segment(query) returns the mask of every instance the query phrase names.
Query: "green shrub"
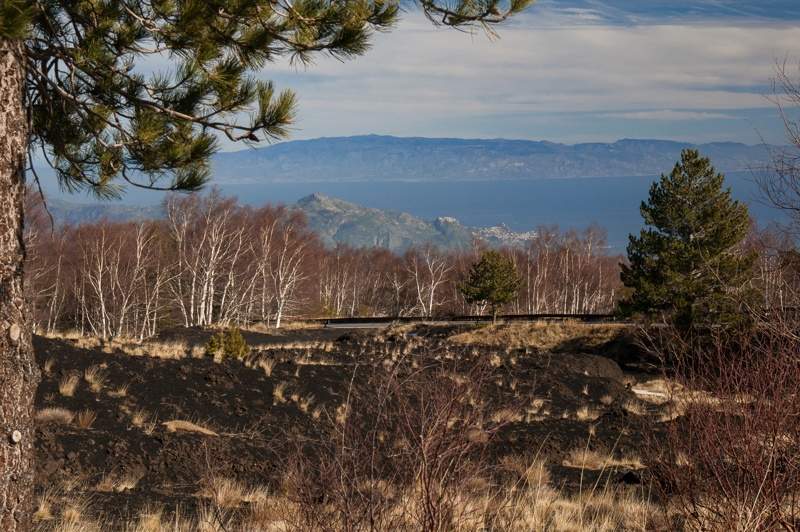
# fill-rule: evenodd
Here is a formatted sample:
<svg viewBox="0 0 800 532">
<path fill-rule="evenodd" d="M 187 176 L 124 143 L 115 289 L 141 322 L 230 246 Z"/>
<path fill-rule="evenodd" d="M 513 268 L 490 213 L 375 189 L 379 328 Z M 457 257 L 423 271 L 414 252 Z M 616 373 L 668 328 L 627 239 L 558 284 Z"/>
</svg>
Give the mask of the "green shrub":
<svg viewBox="0 0 800 532">
<path fill-rule="evenodd" d="M 206 347 L 206 354 L 213 356 L 221 354 L 222 358 L 231 357 L 239 359 L 244 357 L 248 353 L 250 349 L 241 333 L 240 329 L 232 327 L 224 331 L 219 331 L 211 337 Z"/>
</svg>

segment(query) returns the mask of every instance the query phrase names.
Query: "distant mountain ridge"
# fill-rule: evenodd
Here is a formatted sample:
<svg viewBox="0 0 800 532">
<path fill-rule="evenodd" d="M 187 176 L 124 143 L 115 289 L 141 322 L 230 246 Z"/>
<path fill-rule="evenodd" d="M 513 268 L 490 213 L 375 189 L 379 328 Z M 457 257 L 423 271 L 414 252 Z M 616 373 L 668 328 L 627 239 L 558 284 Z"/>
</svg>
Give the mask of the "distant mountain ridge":
<svg viewBox="0 0 800 532">
<path fill-rule="evenodd" d="M 765 145 L 753 146 L 730 142 L 717 142 L 698 145 L 676 141 L 624 139 L 613 143 L 587 143 L 571 145 L 542 141 L 496 139 L 472 139 L 368 136 L 332 137 L 285 142 L 260 148 L 216 154 L 213 161 L 213 173 L 215 180 L 221 183 L 296 182 L 514 180 L 590 177 L 611 177 L 656 175 L 670 171 L 684 148 L 694 147 L 710 158 L 717 169 L 724 172 L 755 170 L 767 167 L 771 160 L 770 152 L 780 147 Z"/>
</svg>

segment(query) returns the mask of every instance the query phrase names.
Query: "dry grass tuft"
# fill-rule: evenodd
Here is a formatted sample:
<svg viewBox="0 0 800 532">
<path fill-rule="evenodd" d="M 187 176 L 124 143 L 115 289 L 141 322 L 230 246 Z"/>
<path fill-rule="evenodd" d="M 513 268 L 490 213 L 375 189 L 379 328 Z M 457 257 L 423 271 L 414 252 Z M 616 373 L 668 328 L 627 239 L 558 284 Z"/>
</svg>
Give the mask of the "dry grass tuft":
<svg viewBox="0 0 800 532">
<path fill-rule="evenodd" d="M 189 351 L 190 357 L 196 359 L 201 359 L 205 357 L 206 353 L 206 346 L 198 344 L 197 345 L 193 345 Z"/>
<path fill-rule="evenodd" d="M 113 390 L 110 390 L 107 392 L 110 397 L 118 398 L 122 397 L 126 397 L 128 392 L 129 386 L 128 384 L 123 384 Z"/>
<path fill-rule="evenodd" d="M 603 470 L 609 468 L 617 468 L 640 469 L 645 467 L 642 462 L 638 457 L 630 457 L 616 458 L 610 454 L 584 448 L 576 448 L 569 452 L 568 456 L 562 461 L 562 466 L 590 470 Z"/>
<path fill-rule="evenodd" d="M 267 377 L 271 377 L 273 370 L 277 363 L 276 359 L 268 358 L 261 358 L 258 362 L 258 366 L 263 369 Z"/>
<path fill-rule="evenodd" d="M 517 457 L 503 459 L 502 466 L 520 480 L 509 486 L 503 486 L 496 490 L 480 479 L 464 484 L 454 496 L 453 520 L 446 523 L 446 528 L 466 532 L 493 530 L 516 532 L 543 530 L 558 532 L 638 530 L 668 530 L 660 511 L 641 494 L 633 490 L 606 488 L 567 497 L 550 486 L 550 476 L 545 463 L 540 460 L 527 461 Z M 210 477 L 203 481 L 201 490 L 197 495 L 209 500 L 198 505 L 194 515 L 187 515 L 179 511 L 168 519 L 160 508 L 145 508 L 127 523 L 101 523 L 91 520 L 85 498 L 67 502 L 67 508 L 58 519 L 52 518 L 51 503 L 47 501 L 47 511 L 42 516 L 47 519 L 46 530 L 81 532 L 108 530 L 123 530 L 127 532 L 217 532 L 223 530 L 270 531 L 305 530 L 310 529 L 304 518 L 322 509 L 305 506 L 289 497 L 273 497 L 263 488 L 250 488 L 238 481 L 224 477 Z M 386 509 L 396 530 L 420 530 L 417 520 L 419 503 L 413 492 L 399 492 L 388 485 L 381 488 L 382 493 L 394 493 L 392 505 Z M 338 516 L 331 515 L 330 530 L 340 530 Z"/>
<path fill-rule="evenodd" d="M 519 455 L 506 455 L 500 461 L 500 467 L 505 470 L 515 474 L 518 478 L 523 480 L 530 485 L 549 485 L 551 481 L 550 473 L 543 459 L 537 458 L 531 460 Z"/>
<path fill-rule="evenodd" d="M 157 341 L 153 340 L 144 342 L 140 344 L 136 343 L 129 343 L 121 345 L 120 348 L 123 352 L 133 356 L 149 356 L 157 358 L 170 360 L 175 359 L 182 359 L 186 357 L 189 347 L 186 342 L 182 340 L 166 341 Z"/>
<path fill-rule="evenodd" d="M 602 411 L 589 405 L 583 405 L 577 409 L 576 414 L 576 419 L 580 421 L 593 421 L 597 419 L 602 415 Z"/>
<path fill-rule="evenodd" d="M 88 368 L 84 371 L 84 379 L 89 385 L 91 390 L 96 393 L 102 389 L 105 383 L 106 376 L 102 368 L 97 365 L 95 365 Z"/>
<path fill-rule="evenodd" d="M 629 326 L 616 324 L 588 324 L 568 321 L 555 323 L 551 322 L 517 323 L 519 322 L 486 326 L 454 335 L 449 338 L 451 342 L 461 345 L 478 345 L 516 349 L 523 348 L 534 348 L 544 350 L 551 350 L 568 343 L 577 344 L 589 348 L 599 347 L 608 342 L 627 330 Z"/>
<path fill-rule="evenodd" d="M 67 500 L 61 514 L 60 521 L 64 524 L 76 526 L 80 526 L 82 528 L 65 528 L 56 530 L 84 531 L 82 530 L 99 530 L 98 524 L 91 520 L 86 520 L 83 518 L 89 514 L 89 500 L 83 497 Z"/>
<path fill-rule="evenodd" d="M 76 375 L 68 375 L 60 380 L 58 388 L 59 392 L 62 396 L 68 397 L 72 397 L 76 391 L 80 378 Z"/>
<path fill-rule="evenodd" d="M 625 411 L 632 414 L 639 416 L 646 416 L 648 413 L 648 409 L 646 404 L 638 400 L 625 400 L 622 406 Z"/>
<path fill-rule="evenodd" d="M 282 381 L 276 385 L 273 389 L 273 400 L 274 404 L 279 404 L 287 402 L 286 396 L 286 392 L 288 387 L 288 382 Z"/>
<path fill-rule="evenodd" d="M 136 411 L 132 414 L 131 423 L 136 427 L 141 427 L 149 421 L 150 417 L 149 413 L 145 409 L 141 409 Z"/>
<path fill-rule="evenodd" d="M 491 417 L 491 421 L 499 425 L 503 425 L 520 422 L 525 420 L 525 413 L 522 411 L 509 408 L 501 408 L 493 413 Z"/>
<path fill-rule="evenodd" d="M 262 488 L 249 488 L 243 484 L 227 477 L 219 477 L 215 476 L 205 480 L 203 489 L 199 495 L 210 498 L 218 508 L 237 508 L 243 503 L 251 503 L 262 502 L 268 499 L 268 493 L 266 489 Z"/>
<path fill-rule="evenodd" d="M 48 488 L 37 497 L 36 508 L 33 517 L 34 522 L 48 521 L 54 518 L 53 514 L 55 499 L 55 493 L 53 489 Z"/>
<path fill-rule="evenodd" d="M 183 431 L 201 434 L 209 436 L 217 436 L 219 434 L 210 429 L 193 422 L 184 420 L 172 420 L 170 421 L 162 422 L 169 432 Z"/>
<path fill-rule="evenodd" d="M 96 419 L 96 414 L 92 411 L 87 409 L 78 413 L 75 417 L 76 424 L 83 429 L 89 429 L 92 425 Z"/>
<path fill-rule="evenodd" d="M 101 492 L 116 492 L 118 493 L 134 489 L 138 483 L 144 476 L 144 472 L 140 470 L 132 470 L 122 475 L 114 474 L 110 474 L 103 477 L 97 485 L 95 489 Z"/>
<path fill-rule="evenodd" d="M 50 423 L 71 424 L 75 416 L 73 412 L 65 408 L 56 407 L 40 409 L 36 414 L 36 420 L 45 423 Z"/>
<path fill-rule="evenodd" d="M 309 396 L 300 397 L 297 402 L 299 408 L 303 413 L 308 414 L 316 400 L 315 396 L 313 394 L 307 395 Z"/>
</svg>

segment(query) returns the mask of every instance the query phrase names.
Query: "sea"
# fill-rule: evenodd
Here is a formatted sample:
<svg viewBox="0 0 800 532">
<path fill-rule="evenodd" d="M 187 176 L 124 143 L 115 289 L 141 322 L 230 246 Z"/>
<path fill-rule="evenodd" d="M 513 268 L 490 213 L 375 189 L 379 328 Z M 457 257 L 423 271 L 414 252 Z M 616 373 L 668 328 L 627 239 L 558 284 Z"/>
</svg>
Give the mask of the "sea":
<svg viewBox="0 0 800 532">
<path fill-rule="evenodd" d="M 609 252 L 623 252 L 630 233 L 638 233 L 642 226 L 639 208 L 657 176 L 633 176 L 509 181 L 412 181 L 350 182 L 323 182 L 224 184 L 218 186 L 224 194 L 236 196 L 243 203 L 253 205 L 272 203 L 291 204 L 303 197 L 316 192 L 368 207 L 405 212 L 427 220 L 443 216 L 454 217 L 467 226 L 485 227 L 503 224 L 516 231 L 527 231 L 538 227 L 555 225 L 562 229 L 583 229 L 594 224 L 607 229 Z M 785 215 L 768 204 L 763 198 L 753 174 L 743 172 L 726 175 L 726 183 L 731 189 L 733 197 L 746 203 L 759 226 L 786 222 Z M 155 192 L 129 189 L 124 200 L 127 204 L 150 205 L 159 203 L 163 196 Z M 87 202 L 87 198 L 58 194 L 64 201 Z"/>
</svg>

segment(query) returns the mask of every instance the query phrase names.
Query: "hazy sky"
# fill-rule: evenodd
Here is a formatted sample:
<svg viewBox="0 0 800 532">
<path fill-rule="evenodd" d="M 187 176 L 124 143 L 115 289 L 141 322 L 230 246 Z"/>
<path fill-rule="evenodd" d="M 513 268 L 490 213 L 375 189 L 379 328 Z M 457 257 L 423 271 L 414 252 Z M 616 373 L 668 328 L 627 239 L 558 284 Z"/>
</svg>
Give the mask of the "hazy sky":
<svg viewBox="0 0 800 532">
<path fill-rule="evenodd" d="M 409 12 L 393 33 L 375 35 L 373 48 L 367 55 L 345 63 L 323 57 L 307 68 L 272 64 L 263 73 L 279 86 L 294 88 L 300 97 L 300 114 L 293 138 L 375 133 L 408 136 L 496 137 L 542 139 L 564 142 L 611 141 L 626 137 L 704 141 L 783 142 L 782 127 L 770 97 L 776 61 L 800 62 L 800 2 L 796 0 L 541 0 L 522 16 L 499 29 L 500 39 L 491 40 L 481 32 L 471 35 L 432 27 L 419 13 Z"/>
</svg>

